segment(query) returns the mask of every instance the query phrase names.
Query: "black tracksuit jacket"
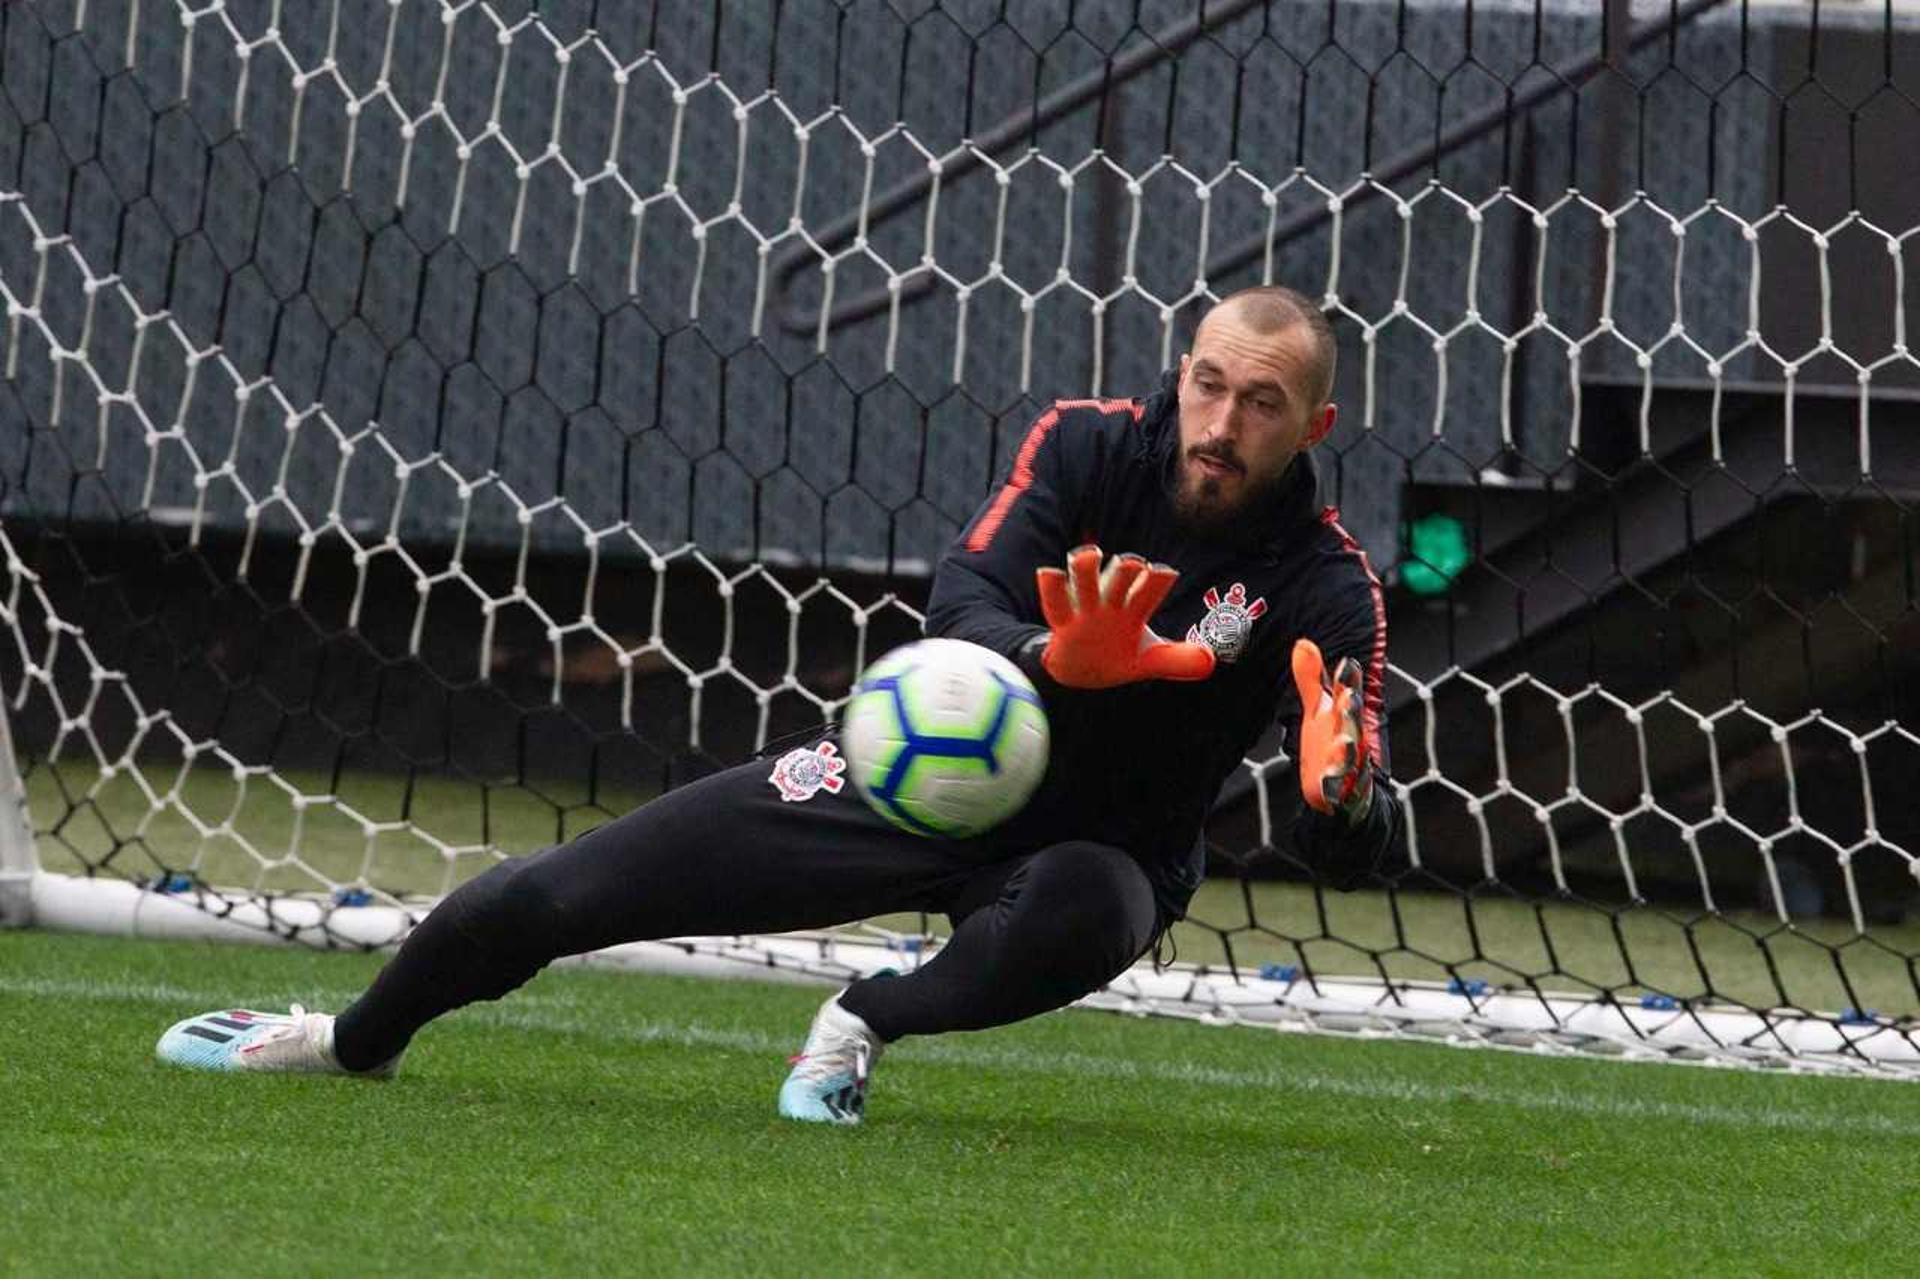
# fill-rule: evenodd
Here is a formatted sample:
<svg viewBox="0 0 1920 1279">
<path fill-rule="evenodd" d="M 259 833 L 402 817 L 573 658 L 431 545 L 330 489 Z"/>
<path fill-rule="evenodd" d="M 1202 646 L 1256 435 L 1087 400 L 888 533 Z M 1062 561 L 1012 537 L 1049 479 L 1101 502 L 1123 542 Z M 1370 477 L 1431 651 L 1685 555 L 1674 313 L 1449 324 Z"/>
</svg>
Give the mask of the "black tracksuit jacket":
<svg viewBox="0 0 1920 1279">
<path fill-rule="evenodd" d="M 1175 524 L 1170 497 L 1178 458 L 1177 380 L 1170 373 L 1146 400 L 1060 401 L 1032 424 L 1007 479 L 950 547 L 935 575 L 925 632 L 979 643 L 1017 661 L 1042 691 L 1052 732 L 1050 764 L 1037 794 L 1005 834 L 1036 839 L 1095 839 L 1123 848 L 1146 869 L 1164 910 L 1179 917 L 1204 873 L 1203 820 L 1221 788 L 1277 715 L 1289 755 L 1297 752 L 1300 709 L 1289 666 L 1292 645 L 1302 635 L 1318 643 L 1329 671 L 1344 656 L 1362 667 L 1376 781 L 1370 813 L 1357 827 L 1307 808 L 1290 778 L 1269 777 L 1273 792 L 1298 806 L 1291 833 L 1300 858 L 1343 887 L 1358 883 L 1381 861 L 1401 828 L 1400 807 L 1385 781 L 1387 755 L 1383 703 L 1387 634 L 1382 590 L 1363 553 L 1317 498 L 1317 472 L 1309 454 L 1298 456 L 1271 501 L 1246 515 L 1230 538 L 1198 540 Z M 1181 577 L 1150 622 L 1162 638 L 1208 641 L 1219 659 L 1210 678 L 1195 682 L 1151 680 L 1104 690 L 1068 690 L 1047 677 L 1038 658 L 1046 633 L 1035 584 L 1035 568 L 1064 565 L 1069 549 L 1091 542 L 1110 555 L 1129 551 L 1176 568 Z"/>
</svg>

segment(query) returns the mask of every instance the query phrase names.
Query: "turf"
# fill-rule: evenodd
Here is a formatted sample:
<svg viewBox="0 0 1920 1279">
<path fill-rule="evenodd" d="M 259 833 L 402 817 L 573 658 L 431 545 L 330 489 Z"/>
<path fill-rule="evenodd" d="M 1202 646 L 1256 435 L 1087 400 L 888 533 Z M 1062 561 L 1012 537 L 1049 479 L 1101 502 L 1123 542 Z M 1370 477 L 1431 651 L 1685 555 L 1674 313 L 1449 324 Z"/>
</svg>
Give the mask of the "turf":
<svg viewBox="0 0 1920 1279">
<path fill-rule="evenodd" d="M 366 956 L 0 933 L 0 1199 L 7 1203 L 0 1268 L 6 1274 L 362 1273 L 1343 1273 L 1864 1273 L 1907 1251 L 1920 1206 L 1908 1143 L 1920 1137 L 1920 1090 L 1903 1084 L 1554 1059 L 1417 1044 L 1344 1041 L 1069 1011 L 999 1031 L 899 1044 L 882 1064 L 866 1127 L 830 1131 L 778 1121 L 771 1100 L 819 991 L 560 969 L 503 1003 L 469 1010 L 428 1030 L 394 1083 L 195 1075 L 154 1064 L 150 1046 L 171 1019 L 223 1004 L 339 1006 L 378 965 Z"/>
</svg>

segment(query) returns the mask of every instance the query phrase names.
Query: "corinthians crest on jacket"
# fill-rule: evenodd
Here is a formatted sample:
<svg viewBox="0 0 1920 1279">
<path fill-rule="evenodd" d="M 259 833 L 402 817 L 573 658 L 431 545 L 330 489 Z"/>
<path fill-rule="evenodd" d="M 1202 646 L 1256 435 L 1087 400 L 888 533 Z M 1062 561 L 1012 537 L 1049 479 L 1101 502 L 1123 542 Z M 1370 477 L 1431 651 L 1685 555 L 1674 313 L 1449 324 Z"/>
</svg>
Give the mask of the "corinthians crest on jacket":
<svg viewBox="0 0 1920 1279">
<path fill-rule="evenodd" d="M 1207 645 L 1221 662 L 1234 662 L 1245 649 L 1254 622 L 1268 610 L 1264 597 L 1248 601 L 1245 585 L 1236 581 L 1222 594 L 1217 588 L 1209 587 L 1202 597 L 1208 611 L 1198 624 L 1189 628 L 1185 639 Z"/>
<path fill-rule="evenodd" d="M 838 755 L 836 746 L 830 741 L 823 741 L 814 747 L 793 749 L 779 758 L 768 779 L 778 792 L 782 801 L 793 802 L 808 800 L 822 789 L 837 795 L 845 785 L 846 760 Z"/>
</svg>

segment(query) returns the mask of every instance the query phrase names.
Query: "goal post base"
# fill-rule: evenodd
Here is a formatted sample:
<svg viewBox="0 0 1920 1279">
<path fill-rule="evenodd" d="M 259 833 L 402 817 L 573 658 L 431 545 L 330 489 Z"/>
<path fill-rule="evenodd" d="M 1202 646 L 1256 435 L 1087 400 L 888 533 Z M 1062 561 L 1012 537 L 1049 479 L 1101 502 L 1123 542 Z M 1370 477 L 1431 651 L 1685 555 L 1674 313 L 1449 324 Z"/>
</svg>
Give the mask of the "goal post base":
<svg viewBox="0 0 1920 1279">
<path fill-rule="evenodd" d="M 28 920 L 33 926 L 49 930 L 149 939 L 198 940 L 256 944 L 293 943 L 320 949 L 374 949 L 397 942 L 416 921 L 407 911 L 391 906 L 336 907 L 316 899 L 300 897 L 256 898 L 226 895 L 212 890 L 161 891 L 124 880 L 37 872 L 27 880 Z"/>
<path fill-rule="evenodd" d="M 32 887 L 35 876 L 31 872 L 0 871 L 0 928 L 22 928 L 32 923 Z"/>
<path fill-rule="evenodd" d="M 1636 1005 L 1601 996 L 1468 985 L 1311 976 L 1289 968 L 1277 976 L 1248 976 L 1204 965 L 1139 965 L 1079 1002 L 1084 1007 L 1139 1016 L 1169 1016 L 1215 1025 L 1232 1025 L 1622 1060 L 1677 1062 L 1920 1080 L 1920 1021 L 1656 1001 Z M 431 906 L 338 905 L 311 897 L 239 898 L 207 890 L 165 892 L 124 881 L 40 873 L 25 877 L 31 924 L 48 930 L 147 938 L 291 945 L 361 951 L 392 949 Z M 558 966 L 591 966 L 674 976 L 738 979 L 827 986 L 843 984 L 886 970 L 911 971 L 938 949 L 933 939 L 862 929 L 770 936 L 690 937 L 625 944 L 559 961 Z"/>
</svg>

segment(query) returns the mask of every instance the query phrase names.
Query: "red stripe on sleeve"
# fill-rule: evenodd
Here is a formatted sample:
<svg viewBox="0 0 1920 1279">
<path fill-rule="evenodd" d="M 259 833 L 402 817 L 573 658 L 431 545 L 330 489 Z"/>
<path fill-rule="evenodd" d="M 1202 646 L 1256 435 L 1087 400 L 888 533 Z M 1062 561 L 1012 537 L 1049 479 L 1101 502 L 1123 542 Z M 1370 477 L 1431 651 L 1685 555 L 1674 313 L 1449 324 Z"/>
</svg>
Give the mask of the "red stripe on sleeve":
<svg viewBox="0 0 1920 1279">
<path fill-rule="evenodd" d="M 1105 413 L 1128 411 L 1136 422 L 1142 417 L 1144 405 L 1128 400 L 1059 400 L 1031 426 L 1019 450 L 1009 478 L 968 537 L 965 549 L 977 553 L 987 549 L 1016 501 L 1032 485 L 1034 461 L 1047 436 L 1058 422 L 1063 409 L 1093 408 Z"/>
<path fill-rule="evenodd" d="M 1363 724 L 1368 737 L 1370 755 L 1375 766 L 1382 767 L 1379 727 L 1384 709 L 1383 699 L 1387 641 L 1383 588 L 1364 551 L 1339 522 L 1339 511 L 1330 505 L 1322 510 L 1321 522 L 1339 536 L 1344 551 L 1356 557 L 1369 583 L 1374 618 L 1373 641 L 1364 683 Z"/>
</svg>

